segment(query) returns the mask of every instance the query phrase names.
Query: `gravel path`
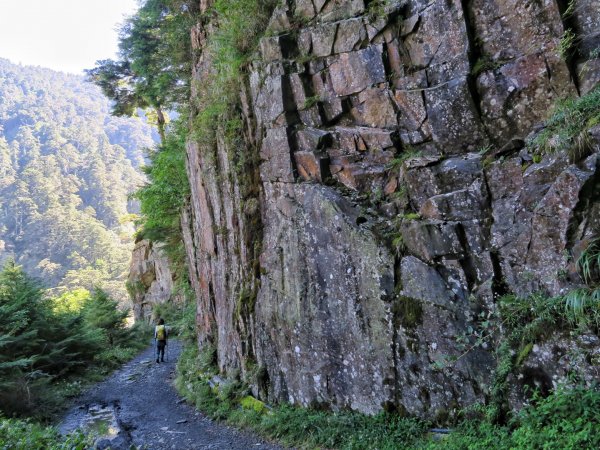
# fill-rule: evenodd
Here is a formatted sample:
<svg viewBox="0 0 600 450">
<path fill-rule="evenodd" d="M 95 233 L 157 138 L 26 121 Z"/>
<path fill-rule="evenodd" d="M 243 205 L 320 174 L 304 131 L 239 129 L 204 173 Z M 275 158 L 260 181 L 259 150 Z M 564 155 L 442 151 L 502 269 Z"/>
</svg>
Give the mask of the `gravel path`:
<svg viewBox="0 0 600 450">
<path fill-rule="evenodd" d="M 252 449 L 282 449 L 250 434 L 212 421 L 182 400 L 178 395 L 173 386 L 175 375 L 175 363 L 181 351 L 180 342 L 171 341 L 169 345 L 168 362 L 157 364 L 154 359 L 154 348 L 150 347 L 103 382 L 95 386 L 81 396 L 67 413 L 60 428 L 63 433 L 71 431 L 80 426 L 104 436 L 97 441 L 97 448 L 129 449 L 132 444 L 141 449 L 229 449 L 233 450 Z"/>
</svg>

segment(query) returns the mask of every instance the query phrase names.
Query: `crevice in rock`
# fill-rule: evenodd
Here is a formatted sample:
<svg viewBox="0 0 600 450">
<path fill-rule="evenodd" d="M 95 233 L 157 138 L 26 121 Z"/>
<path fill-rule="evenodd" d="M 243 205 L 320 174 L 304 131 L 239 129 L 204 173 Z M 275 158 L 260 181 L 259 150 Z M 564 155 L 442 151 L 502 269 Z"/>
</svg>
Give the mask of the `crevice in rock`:
<svg viewBox="0 0 600 450">
<path fill-rule="evenodd" d="M 477 271 L 471 253 L 470 245 L 469 245 L 466 231 L 461 223 L 459 223 L 456 228 L 457 236 L 461 246 L 464 251 L 464 256 L 459 260 L 466 278 L 468 290 L 472 291 L 474 287 L 478 284 Z"/>
<path fill-rule="evenodd" d="M 369 220 L 366 217 L 362 216 L 358 216 L 356 219 L 356 224 L 360 226 L 361 225 L 367 222 Z"/>
<path fill-rule="evenodd" d="M 207 323 L 211 324 L 211 328 L 207 329 L 203 337 L 210 343 L 217 345 L 218 343 L 218 335 L 217 331 L 212 329 L 212 326 L 216 326 L 216 307 L 215 296 L 212 281 L 208 281 L 208 300 L 207 298 L 208 307 L 205 313 L 209 315 Z"/>
<path fill-rule="evenodd" d="M 289 126 L 286 127 L 286 131 L 290 152 L 290 156 L 289 154 L 294 179 L 298 179 L 298 172 L 294 154 L 298 150 L 297 146 L 297 142 L 294 136 L 294 132 L 298 124 L 302 123 L 297 107 L 294 101 L 293 88 L 292 88 L 289 76 L 282 76 L 282 95 L 284 104 L 285 116 L 287 122 Z"/>
<path fill-rule="evenodd" d="M 383 46 L 382 53 L 382 59 L 387 86 L 388 89 L 393 89 L 393 84 L 391 80 L 395 75 L 390 62 L 389 58 L 388 45 L 389 45 L 386 41 Z"/>
<path fill-rule="evenodd" d="M 598 202 L 600 198 L 600 161 L 596 161 L 596 170 L 592 176 L 585 182 L 580 191 L 578 202 L 573 210 L 572 215 L 567 228 L 566 245 L 566 249 L 572 249 L 578 241 L 583 238 L 587 230 L 588 224 L 584 223 L 586 220 L 586 213 L 592 210 L 592 204 Z M 580 230 L 582 223 L 584 228 Z"/>
<path fill-rule="evenodd" d="M 552 79 L 552 71 L 549 65 L 546 57 L 544 57 L 544 63 L 546 68 L 546 72 L 548 80 L 551 81 Z"/>
<path fill-rule="evenodd" d="M 293 89 L 291 84 L 290 77 L 288 75 L 281 77 L 281 83 L 283 106 L 285 113 L 284 112 L 286 121 L 289 126 L 294 126 L 301 123 L 301 119 L 298 111 L 297 106 L 294 101 Z"/>
<path fill-rule="evenodd" d="M 565 61 L 572 80 L 573 84 L 577 91 L 578 95 L 580 95 L 579 80 L 576 64 L 579 56 L 579 45 L 578 43 L 579 39 L 575 39 L 570 50 L 566 56 Z M 565 33 L 569 30 L 574 33 L 576 32 L 577 28 L 576 20 L 573 14 L 568 11 L 571 4 L 574 0 L 556 0 L 556 2 Z"/>
<path fill-rule="evenodd" d="M 287 59 L 292 60 L 296 59 L 299 55 L 299 49 L 297 44 L 297 40 L 292 35 L 288 33 L 280 36 L 280 46 L 283 58 Z"/>
<path fill-rule="evenodd" d="M 490 253 L 490 258 L 492 262 L 493 273 L 492 284 L 492 292 L 494 300 L 496 300 L 501 297 L 509 293 L 510 291 L 502 272 L 500 257 L 496 250 L 492 250 Z"/>
<path fill-rule="evenodd" d="M 484 55 L 478 43 L 474 23 L 475 19 L 470 5 L 472 0 L 461 0 L 466 33 L 468 41 L 468 49 L 467 54 L 469 62 L 470 73 L 466 74 L 468 88 L 478 115 L 481 119 L 482 115 L 481 100 L 479 92 L 476 85 L 476 76 L 472 75 L 472 70 L 478 60 Z"/>
<path fill-rule="evenodd" d="M 305 97 L 310 98 L 315 96 L 314 86 L 313 86 L 311 78 L 308 74 L 308 67 L 309 63 L 305 63 L 305 72 L 298 75 L 303 87 Z"/>
</svg>

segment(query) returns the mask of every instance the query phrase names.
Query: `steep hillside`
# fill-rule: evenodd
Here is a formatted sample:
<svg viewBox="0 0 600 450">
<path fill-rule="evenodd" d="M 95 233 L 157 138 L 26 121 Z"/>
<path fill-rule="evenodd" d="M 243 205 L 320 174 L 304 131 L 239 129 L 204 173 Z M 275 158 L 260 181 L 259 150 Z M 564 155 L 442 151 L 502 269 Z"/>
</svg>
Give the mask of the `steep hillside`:
<svg viewBox="0 0 600 450">
<path fill-rule="evenodd" d="M 275 402 L 375 413 L 385 409 L 445 421 L 461 408 L 481 401 L 495 406 L 498 414 L 521 406 L 530 387 L 546 392 L 571 379 L 587 385 L 598 379 L 600 306 L 598 302 L 600 103 L 599 75 L 600 14 L 595 1 L 437 0 L 290 0 L 267 2 L 201 0 L 198 23 L 191 29 L 194 54 L 190 130 L 187 142 L 187 169 L 192 193 L 181 220 L 191 283 L 196 293 L 198 341 L 202 349 L 215 348 L 220 373 L 249 381 L 256 397 Z"/>
<path fill-rule="evenodd" d="M 46 286 L 54 288 L 91 287 L 97 283 L 124 300 L 126 296 L 123 286 L 133 246 L 133 226 L 131 214 L 136 207 L 128 201 L 128 195 L 141 185 L 143 180 L 138 169 L 143 162 L 143 148 L 153 145 L 151 128 L 140 119 L 113 118 L 109 113 L 109 104 L 98 88 L 79 77 L 38 68 L 15 65 L 6 60 L 0 60 L 0 261 L 12 256 L 29 273 L 40 278 Z"/>
</svg>

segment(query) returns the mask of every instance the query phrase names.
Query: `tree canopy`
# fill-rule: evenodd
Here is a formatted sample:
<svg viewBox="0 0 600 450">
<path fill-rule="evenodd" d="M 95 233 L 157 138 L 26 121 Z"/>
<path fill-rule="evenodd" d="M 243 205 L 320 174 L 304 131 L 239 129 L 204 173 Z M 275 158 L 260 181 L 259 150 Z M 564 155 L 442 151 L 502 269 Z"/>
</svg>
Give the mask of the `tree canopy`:
<svg viewBox="0 0 600 450">
<path fill-rule="evenodd" d="M 62 290 L 84 287 L 91 290 L 96 284 L 101 285 L 117 298 L 127 298 L 124 285 L 133 243 L 133 214 L 138 212 L 137 203 L 127 197 L 144 183 L 140 168 L 145 162 L 143 148 L 154 145 L 152 128 L 141 118 L 111 117 L 109 103 L 97 87 L 80 77 L 39 68 L 18 66 L 0 58 L 0 262 L 11 256 L 30 274 L 41 279 L 45 286 Z"/>
<path fill-rule="evenodd" d="M 160 136 L 164 143 L 167 118 L 164 110 L 173 110 L 189 99 L 189 93 L 191 70 L 191 43 L 189 37 L 189 31 L 193 23 L 198 2 L 175 0 L 146 0 L 137 13 L 125 21 L 120 31 L 120 57 L 119 61 L 109 60 L 97 61 L 96 67 L 87 71 L 89 78 L 102 89 L 105 95 L 114 102 L 112 112 L 118 116 L 130 116 L 135 114 L 138 108 L 153 110 Z"/>
</svg>

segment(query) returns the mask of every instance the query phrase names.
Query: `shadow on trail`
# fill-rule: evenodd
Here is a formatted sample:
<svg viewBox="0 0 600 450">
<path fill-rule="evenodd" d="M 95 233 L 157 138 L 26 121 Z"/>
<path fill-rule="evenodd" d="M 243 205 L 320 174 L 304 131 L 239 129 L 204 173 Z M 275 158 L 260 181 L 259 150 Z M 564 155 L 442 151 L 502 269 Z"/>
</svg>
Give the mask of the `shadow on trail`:
<svg viewBox="0 0 600 450">
<path fill-rule="evenodd" d="M 252 449 L 280 449 L 249 434 L 212 421 L 186 403 L 178 395 L 173 386 L 175 375 L 175 365 L 181 351 L 181 344 L 173 339 L 169 344 L 167 362 L 156 364 L 154 346 L 151 346 L 104 381 L 96 385 L 75 401 L 74 406 L 66 414 L 60 428 L 61 432 L 67 433 L 80 427 L 99 437 L 96 443 L 96 448 L 128 449 L 132 446 L 145 449 L 229 449 L 233 450 Z"/>
</svg>

